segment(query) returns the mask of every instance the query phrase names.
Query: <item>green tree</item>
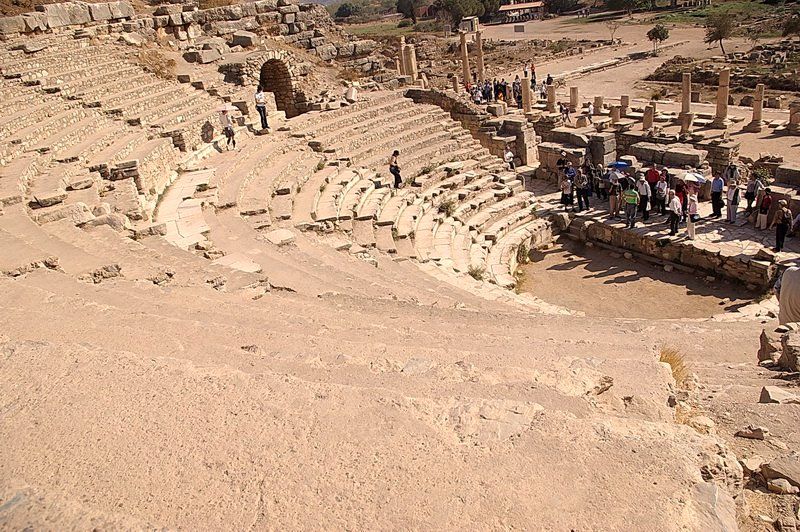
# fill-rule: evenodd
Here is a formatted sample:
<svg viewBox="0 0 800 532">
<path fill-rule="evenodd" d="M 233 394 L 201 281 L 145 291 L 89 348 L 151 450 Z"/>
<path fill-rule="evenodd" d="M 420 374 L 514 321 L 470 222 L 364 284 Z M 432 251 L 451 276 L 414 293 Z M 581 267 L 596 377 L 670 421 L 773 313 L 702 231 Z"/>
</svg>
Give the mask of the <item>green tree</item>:
<svg viewBox="0 0 800 532">
<path fill-rule="evenodd" d="M 723 41 L 731 37 L 734 30 L 734 19 L 730 15 L 722 14 L 716 14 L 708 17 L 706 23 L 706 32 L 704 42 L 708 44 L 718 43 L 723 55 L 726 55 L 724 47 Z"/>
<path fill-rule="evenodd" d="M 651 0 L 608 0 L 607 7 L 611 10 L 624 11 L 631 17 L 634 10 L 647 7 Z"/>
<path fill-rule="evenodd" d="M 787 19 L 783 29 L 782 33 L 784 37 L 788 37 L 795 36 L 800 37 L 800 12 L 795 12 Z"/>
<path fill-rule="evenodd" d="M 649 40 L 653 43 L 654 49 L 654 54 L 657 54 L 658 50 L 658 45 L 669 38 L 669 31 L 667 27 L 660 23 L 649 30 L 646 34 Z"/>
<path fill-rule="evenodd" d="M 398 13 L 400 13 L 406 18 L 410 18 L 415 25 L 417 23 L 416 10 L 417 6 L 417 2 L 414 0 L 397 0 L 396 8 Z"/>
<path fill-rule="evenodd" d="M 483 5 L 483 17 L 487 19 L 491 18 L 497 13 L 499 9 L 501 4 L 500 0 L 480 0 Z"/>
<path fill-rule="evenodd" d="M 578 0 L 544 0 L 544 7 L 548 13 L 559 14 L 565 12 L 569 12 L 577 9 L 578 5 Z"/>
<path fill-rule="evenodd" d="M 437 16 L 449 23 L 454 27 L 458 26 L 464 17 L 472 16 L 476 16 L 480 17 L 484 15 L 485 11 L 484 4 L 479 0 L 436 0 L 435 7 L 437 12 Z"/>
<path fill-rule="evenodd" d="M 344 2 L 337 9 L 335 14 L 335 18 L 347 18 L 357 14 L 358 11 L 358 7 L 348 2 Z"/>
</svg>

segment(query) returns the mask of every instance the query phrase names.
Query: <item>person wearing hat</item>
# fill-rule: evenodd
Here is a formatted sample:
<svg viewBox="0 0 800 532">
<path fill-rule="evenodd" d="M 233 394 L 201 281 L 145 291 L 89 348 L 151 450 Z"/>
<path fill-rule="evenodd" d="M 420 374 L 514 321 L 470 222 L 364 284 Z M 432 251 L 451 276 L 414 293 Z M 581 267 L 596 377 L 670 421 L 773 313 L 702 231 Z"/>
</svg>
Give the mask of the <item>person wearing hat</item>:
<svg viewBox="0 0 800 532">
<path fill-rule="evenodd" d="M 669 218 L 670 228 L 670 236 L 673 236 L 677 234 L 679 223 L 682 217 L 683 209 L 680 201 L 676 196 L 674 190 L 670 190 L 668 194 L 668 209 L 670 212 Z M 690 233 L 690 238 L 694 237 L 693 226 L 691 235 Z"/>
<path fill-rule="evenodd" d="M 740 200 L 740 192 L 738 183 L 738 179 L 734 177 L 728 181 L 727 190 L 727 219 L 728 223 L 732 224 L 736 222 L 738 207 Z"/>
<path fill-rule="evenodd" d="M 644 174 L 639 173 L 636 185 L 636 189 L 639 195 L 639 209 L 641 213 L 643 221 L 648 221 L 650 208 L 649 202 L 651 195 L 651 188 L 649 184 L 646 180 Z"/>
<path fill-rule="evenodd" d="M 776 230 L 776 243 L 774 249 L 775 252 L 779 252 L 783 249 L 786 236 L 789 230 L 792 220 L 792 215 L 791 211 L 788 207 L 788 203 L 785 199 L 781 199 L 778 203 L 779 206 L 775 213 L 770 228 L 774 227 Z"/>
<path fill-rule="evenodd" d="M 772 203 L 771 188 L 766 188 L 762 197 L 758 205 L 758 214 L 756 220 L 756 227 L 762 230 L 767 229 L 768 219 L 768 215 L 770 211 Z"/>
<path fill-rule="evenodd" d="M 565 151 L 561 151 L 560 154 L 560 158 L 556 161 L 556 165 L 559 172 L 559 173 L 563 173 L 564 169 L 567 165 L 567 155 Z"/>
</svg>

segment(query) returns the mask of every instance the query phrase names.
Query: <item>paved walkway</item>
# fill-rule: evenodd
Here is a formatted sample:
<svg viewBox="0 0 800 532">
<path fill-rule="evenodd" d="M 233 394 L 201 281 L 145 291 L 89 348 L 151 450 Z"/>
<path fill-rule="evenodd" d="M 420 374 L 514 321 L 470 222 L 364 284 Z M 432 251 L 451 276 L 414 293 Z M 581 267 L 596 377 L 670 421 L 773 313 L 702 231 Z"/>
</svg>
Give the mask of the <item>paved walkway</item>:
<svg viewBox="0 0 800 532">
<path fill-rule="evenodd" d="M 755 228 L 744 217 L 744 204 L 740 205 L 739 218 L 736 224 L 728 224 L 724 218 L 718 219 L 709 218 L 712 211 L 710 201 L 702 201 L 699 206 L 700 219 L 696 224 L 696 238 L 693 245 L 701 249 L 718 250 L 724 256 L 754 256 L 762 247 L 773 248 L 775 241 L 775 229 L 762 231 Z M 535 179 L 526 186 L 533 191 L 544 208 L 563 211 L 559 203 L 560 193 L 554 184 L 541 180 Z M 644 236 L 664 237 L 669 235 L 668 216 L 651 215 L 649 221 L 643 222 L 639 217 L 636 228 L 632 230 Z M 608 203 L 593 196 L 590 200 L 591 210 L 578 214 L 616 227 L 624 227 L 624 220 L 609 220 Z M 787 238 L 784 251 L 777 256 L 780 264 L 800 265 L 800 236 Z M 688 241 L 684 224 L 675 238 Z"/>
</svg>

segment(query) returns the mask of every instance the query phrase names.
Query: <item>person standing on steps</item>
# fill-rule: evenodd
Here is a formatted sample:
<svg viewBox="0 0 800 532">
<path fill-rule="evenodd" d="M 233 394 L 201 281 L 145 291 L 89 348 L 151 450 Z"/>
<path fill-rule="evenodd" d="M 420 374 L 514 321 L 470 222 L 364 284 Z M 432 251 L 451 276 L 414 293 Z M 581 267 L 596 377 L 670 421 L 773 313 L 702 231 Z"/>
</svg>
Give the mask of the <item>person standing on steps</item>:
<svg viewBox="0 0 800 532">
<path fill-rule="evenodd" d="M 400 154 L 398 150 L 394 150 L 388 161 L 389 167 L 389 171 L 394 177 L 394 186 L 396 190 L 402 187 L 402 181 L 398 159 Z"/>
<path fill-rule="evenodd" d="M 687 210 L 688 216 L 686 216 L 687 230 L 687 235 L 690 240 L 694 240 L 696 235 L 695 227 L 695 223 L 698 219 L 698 196 L 693 192 L 688 195 L 687 204 Z"/>
<path fill-rule="evenodd" d="M 224 134 L 226 138 L 226 145 L 228 150 L 231 150 L 231 145 L 235 151 L 236 147 L 235 134 L 233 124 L 227 110 L 222 110 L 220 114 L 220 121 Z"/>
<path fill-rule="evenodd" d="M 663 174 L 659 174 L 658 180 L 655 185 L 654 193 L 655 203 L 655 207 L 658 214 L 663 215 L 667 215 L 666 205 L 669 188 L 666 178 Z"/>
<path fill-rule="evenodd" d="M 766 188 L 758 206 L 758 212 L 756 220 L 756 228 L 763 230 L 767 228 L 768 218 L 772 203 L 771 188 Z"/>
<path fill-rule="evenodd" d="M 254 97 L 255 101 L 256 109 L 259 114 L 261 122 L 261 127 L 263 131 L 269 128 L 267 117 L 266 106 L 266 96 L 263 91 L 263 87 L 259 85 L 256 92 Z"/>
<path fill-rule="evenodd" d="M 621 186 L 617 172 L 609 172 L 608 186 L 609 214 L 612 219 L 618 219 L 621 205 Z"/>
<path fill-rule="evenodd" d="M 791 211 L 788 207 L 788 202 L 782 198 L 778 203 L 779 207 L 775 212 L 772 223 L 770 227 L 775 227 L 776 231 L 776 243 L 774 249 L 775 252 L 780 252 L 783 250 L 785 239 L 790 227 L 792 220 L 792 215 Z"/>
<path fill-rule="evenodd" d="M 723 204 L 722 195 L 725 182 L 721 175 L 719 175 L 713 178 L 711 188 L 711 198 L 713 213 L 712 215 L 715 219 L 721 217 Z"/>
<path fill-rule="evenodd" d="M 560 189 L 561 191 L 561 199 L 560 203 L 564 206 L 565 213 L 569 207 L 574 210 L 573 205 L 573 182 L 566 172 L 565 172 L 561 179 Z"/>
<path fill-rule="evenodd" d="M 589 202 L 589 189 L 590 185 L 588 177 L 584 172 L 582 168 L 578 168 L 577 171 L 574 182 L 575 192 L 577 196 L 578 208 L 578 212 L 590 209 Z"/>
<path fill-rule="evenodd" d="M 509 170 L 515 171 L 514 155 L 509 146 L 506 145 L 504 153 L 504 161 L 508 166 Z"/>
<path fill-rule="evenodd" d="M 733 224 L 736 222 L 738 206 L 740 201 L 740 192 L 737 178 L 731 178 L 728 182 L 728 186 L 726 195 L 727 199 L 727 219 L 728 223 Z"/>
<path fill-rule="evenodd" d="M 670 228 L 670 236 L 673 236 L 677 234 L 679 223 L 682 216 L 682 208 L 681 201 L 676 196 L 673 190 L 669 190 L 669 196 L 668 209 L 670 212 L 669 218 Z M 694 231 L 692 227 L 692 234 Z"/>
<path fill-rule="evenodd" d="M 651 189 L 649 184 L 645 179 L 644 175 L 640 173 L 637 183 L 636 188 L 639 195 L 639 209 L 641 213 L 643 222 L 649 221 L 649 216 L 650 207 L 649 203 L 651 195 Z"/>
<path fill-rule="evenodd" d="M 747 200 L 747 204 L 745 214 L 748 216 L 753 212 L 753 204 L 764 189 L 764 185 L 761 176 L 751 175 L 750 180 L 747 185 L 745 193 L 745 199 Z"/>
<path fill-rule="evenodd" d="M 622 194 L 622 198 L 626 217 L 626 228 L 634 229 L 635 227 L 636 214 L 640 199 L 637 191 L 633 185 L 627 184 L 625 189 Z"/>
</svg>

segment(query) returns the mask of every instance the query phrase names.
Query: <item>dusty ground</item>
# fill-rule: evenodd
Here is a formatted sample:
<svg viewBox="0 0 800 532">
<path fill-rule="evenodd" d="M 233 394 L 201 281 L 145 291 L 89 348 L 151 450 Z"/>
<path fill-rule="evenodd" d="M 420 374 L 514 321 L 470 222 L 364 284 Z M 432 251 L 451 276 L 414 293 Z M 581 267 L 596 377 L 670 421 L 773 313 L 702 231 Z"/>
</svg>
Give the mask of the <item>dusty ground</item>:
<svg viewBox="0 0 800 532">
<path fill-rule="evenodd" d="M 643 261 L 629 260 L 600 248 L 591 248 L 563 238 L 558 245 L 549 250 L 530 252 L 531 262 L 521 268 L 525 276 L 520 290 L 532 293 L 548 302 L 584 312 L 589 316 L 598 316 L 628 318 L 706 318 L 747 304 L 753 295 L 742 288 L 723 281 L 708 282 L 691 274 L 675 271 L 667 273 L 661 268 Z"/>
</svg>

